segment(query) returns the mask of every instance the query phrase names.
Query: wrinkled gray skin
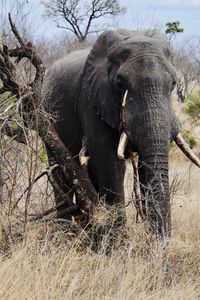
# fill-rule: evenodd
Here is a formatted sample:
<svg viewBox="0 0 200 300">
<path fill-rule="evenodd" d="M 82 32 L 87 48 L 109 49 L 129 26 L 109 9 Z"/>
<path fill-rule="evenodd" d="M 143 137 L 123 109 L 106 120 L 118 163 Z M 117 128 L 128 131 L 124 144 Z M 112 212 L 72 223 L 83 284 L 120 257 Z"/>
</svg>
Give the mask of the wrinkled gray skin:
<svg viewBox="0 0 200 300">
<path fill-rule="evenodd" d="M 117 150 L 120 134 L 120 115 L 122 94 L 128 89 L 128 99 L 123 114 L 123 128 L 129 139 L 129 146 L 133 151 L 137 151 L 139 155 L 139 173 L 143 203 L 148 202 L 148 210 L 144 204 L 143 210 L 149 221 L 150 228 L 158 235 L 170 235 L 170 207 L 168 173 L 168 156 L 170 140 L 180 132 L 171 105 L 171 94 L 176 82 L 175 71 L 171 63 L 170 50 L 167 42 L 161 34 L 154 32 L 133 32 L 125 30 L 107 31 L 100 35 L 93 48 L 75 52 L 58 61 L 48 69 L 44 83 L 44 103 L 49 112 L 53 112 L 57 119 L 56 126 L 58 134 L 74 156 L 79 153 L 81 146 L 81 139 L 83 135 L 87 137 L 88 149 L 90 159 L 90 174 L 96 189 L 101 195 L 105 194 L 107 204 L 123 204 L 124 200 L 123 184 L 125 167 L 124 162 L 119 160 L 117 156 Z"/>
</svg>

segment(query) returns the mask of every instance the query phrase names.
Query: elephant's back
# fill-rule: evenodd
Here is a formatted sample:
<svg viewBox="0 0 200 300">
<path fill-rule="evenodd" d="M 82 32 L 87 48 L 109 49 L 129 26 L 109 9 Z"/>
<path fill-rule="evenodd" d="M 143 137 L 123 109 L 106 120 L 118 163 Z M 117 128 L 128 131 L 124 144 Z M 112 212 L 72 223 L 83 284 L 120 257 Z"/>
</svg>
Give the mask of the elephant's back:
<svg viewBox="0 0 200 300">
<path fill-rule="evenodd" d="M 43 104 L 47 112 L 49 112 L 54 119 L 56 126 L 57 131 L 60 137 L 66 146 L 70 146 L 73 153 L 78 151 L 80 147 L 79 143 L 80 137 L 80 129 L 77 110 L 78 101 L 81 85 L 81 77 L 86 59 L 90 50 L 89 48 L 83 50 L 75 51 L 62 58 L 58 60 L 49 67 L 46 72 L 45 75 L 42 92 L 43 96 Z"/>
<path fill-rule="evenodd" d="M 74 89 L 77 90 L 80 84 L 80 77 L 88 54 L 90 50 L 88 48 L 83 50 L 75 51 L 61 58 L 48 67 L 45 74 L 43 86 L 43 102 L 46 108 L 49 110 L 53 107 L 57 106 L 57 104 L 64 101 L 65 96 L 69 97 L 72 93 L 74 99 Z"/>
</svg>

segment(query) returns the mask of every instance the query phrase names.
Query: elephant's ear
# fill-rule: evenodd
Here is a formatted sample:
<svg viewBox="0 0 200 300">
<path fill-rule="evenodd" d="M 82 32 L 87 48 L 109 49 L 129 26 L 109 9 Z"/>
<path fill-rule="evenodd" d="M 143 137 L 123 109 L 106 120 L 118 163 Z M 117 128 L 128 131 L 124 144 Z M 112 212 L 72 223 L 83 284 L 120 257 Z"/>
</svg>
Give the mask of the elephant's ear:
<svg viewBox="0 0 200 300">
<path fill-rule="evenodd" d="M 107 54 L 109 47 L 123 39 L 124 37 L 122 34 L 116 31 L 107 31 L 100 35 L 88 56 L 84 69 L 83 85 L 85 90 L 86 90 L 87 96 L 88 105 L 91 105 L 96 108 L 97 113 L 103 121 L 104 121 L 110 126 L 114 128 L 119 128 L 120 116 L 120 110 L 119 101 L 116 100 L 109 81 L 108 74 L 108 65 Z"/>
</svg>

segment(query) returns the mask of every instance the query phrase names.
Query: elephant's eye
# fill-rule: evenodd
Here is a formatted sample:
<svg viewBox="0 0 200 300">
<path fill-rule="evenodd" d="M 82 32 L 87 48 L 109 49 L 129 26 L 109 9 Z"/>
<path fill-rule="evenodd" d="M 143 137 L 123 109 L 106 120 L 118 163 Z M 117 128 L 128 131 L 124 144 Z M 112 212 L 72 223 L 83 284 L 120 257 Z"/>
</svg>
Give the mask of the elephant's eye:
<svg viewBox="0 0 200 300">
<path fill-rule="evenodd" d="M 123 79 L 122 76 L 118 75 L 116 79 L 116 85 L 118 89 L 123 89 L 124 85 L 123 83 Z"/>
<path fill-rule="evenodd" d="M 126 61 L 130 54 L 130 51 L 127 49 L 125 49 L 118 54 L 120 60 L 124 62 L 125 61 Z"/>
<path fill-rule="evenodd" d="M 118 74 L 116 77 L 115 81 L 115 85 L 118 90 L 123 91 L 127 89 L 127 83 L 125 79 L 122 75 Z"/>
<path fill-rule="evenodd" d="M 131 52 L 127 49 L 122 49 L 124 50 L 112 52 L 109 54 L 108 55 L 108 59 L 111 63 L 115 63 L 119 64 L 124 62 L 128 57 L 130 53 Z"/>
<path fill-rule="evenodd" d="M 109 62 L 112 63 L 116 63 L 116 56 L 112 53 L 110 53 L 110 55 L 109 53 L 107 57 Z"/>
</svg>

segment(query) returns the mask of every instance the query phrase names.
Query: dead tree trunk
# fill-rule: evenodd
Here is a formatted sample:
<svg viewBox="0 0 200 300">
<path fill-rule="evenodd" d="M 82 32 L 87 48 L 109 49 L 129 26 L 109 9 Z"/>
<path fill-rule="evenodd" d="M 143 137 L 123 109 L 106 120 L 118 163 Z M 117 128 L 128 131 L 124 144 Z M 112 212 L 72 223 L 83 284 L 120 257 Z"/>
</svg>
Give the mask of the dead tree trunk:
<svg viewBox="0 0 200 300">
<path fill-rule="evenodd" d="M 44 110 L 41 104 L 41 91 L 45 69 L 45 68 L 41 60 L 31 43 L 25 43 L 20 36 L 9 14 L 9 19 L 12 31 L 14 34 L 20 46 L 14 49 L 9 50 L 5 45 L 0 48 L 0 78 L 3 83 L 3 87 L 1 88 L 1 92 L 9 91 L 13 95 L 15 95 L 17 100 L 21 103 L 23 121 L 28 125 L 30 129 L 35 130 L 39 135 L 48 148 L 65 177 L 72 186 L 77 196 L 77 205 L 80 209 L 80 213 L 84 215 L 84 223 L 89 220 L 90 216 L 92 215 L 97 198 L 96 192 L 90 181 L 88 176 L 85 171 L 81 169 L 79 165 L 75 162 L 70 153 L 58 136 L 49 117 Z M 25 57 L 29 59 L 35 68 L 36 74 L 33 82 L 29 85 L 25 87 L 21 86 L 16 77 L 16 66 L 12 61 L 11 57 L 16 57 L 18 62 Z M 13 132 L 7 128 L 4 133 L 10 136 L 15 136 L 15 140 L 26 142 L 22 132 L 18 131 Z M 67 207 L 67 208 L 69 212 L 74 211 Z M 67 195 L 63 196 L 67 199 Z"/>
</svg>

